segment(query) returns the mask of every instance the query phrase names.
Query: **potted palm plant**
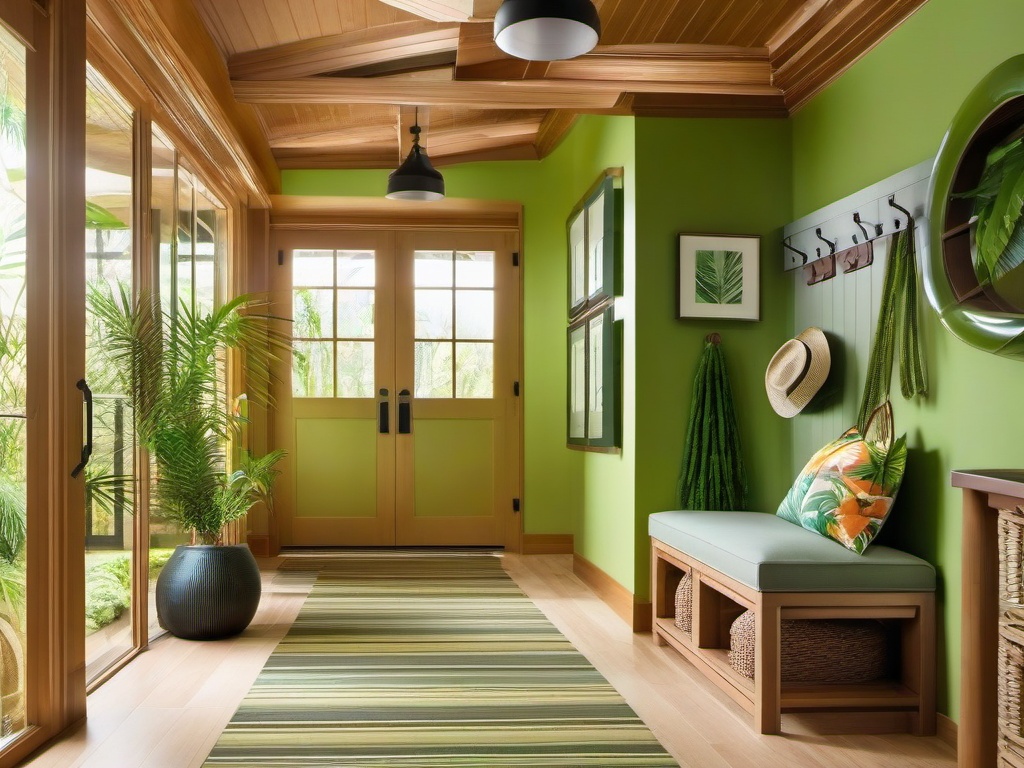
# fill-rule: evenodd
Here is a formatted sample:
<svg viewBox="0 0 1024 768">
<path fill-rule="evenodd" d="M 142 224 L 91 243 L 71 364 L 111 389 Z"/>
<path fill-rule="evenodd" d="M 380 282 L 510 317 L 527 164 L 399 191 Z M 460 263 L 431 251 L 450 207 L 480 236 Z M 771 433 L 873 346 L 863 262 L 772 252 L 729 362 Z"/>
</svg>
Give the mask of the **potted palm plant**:
<svg viewBox="0 0 1024 768">
<path fill-rule="evenodd" d="M 223 545 L 224 525 L 244 516 L 256 499 L 266 495 L 272 486 L 283 451 L 274 451 L 260 458 L 247 457 L 235 471 L 229 471 L 226 444 L 243 419 L 226 407 L 221 362 L 227 350 L 241 350 L 245 357 L 249 398 L 267 398 L 270 362 L 283 340 L 272 328 L 272 318 L 260 311 L 264 305 L 252 295 L 241 296 L 208 313 L 198 312 L 183 302 L 174 314 L 162 310 L 151 296 L 133 303 L 126 286 L 117 291 L 91 290 L 91 309 L 103 324 L 105 354 L 131 396 L 137 440 L 150 452 L 154 465 L 152 501 L 156 515 L 192 535 L 192 544 L 178 546 L 157 580 L 156 601 L 159 624 L 176 636 L 191 639 L 211 639 L 236 634 L 247 628 L 258 606 L 261 589 L 259 569 L 247 545 Z"/>
</svg>

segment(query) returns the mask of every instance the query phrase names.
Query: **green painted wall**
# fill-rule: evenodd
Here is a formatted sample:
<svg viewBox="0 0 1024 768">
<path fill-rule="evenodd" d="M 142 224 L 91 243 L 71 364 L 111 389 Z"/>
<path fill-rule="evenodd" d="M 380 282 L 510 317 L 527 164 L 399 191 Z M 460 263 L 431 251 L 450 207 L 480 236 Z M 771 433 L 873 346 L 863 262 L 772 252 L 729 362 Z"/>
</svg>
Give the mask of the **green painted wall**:
<svg viewBox="0 0 1024 768">
<path fill-rule="evenodd" d="M 651 512 L 676 508 L 675 491 L 682 456 L 693 381 L 705 336 L 712 331 L 720 332 L 735 403 L 750 486 L 748 508 L 774 512 L 792 481 L 789 468 L 790 438 L 788 423 L 771 412 L 763 387 L 764 369 L 777 348 L 786 340 L 791 314 L 791 287 L 781 271 L 781 230 L 791 219 L 791 158 L 789 122 L 781 120 L 667 119 L 637 119 L 637 296 L 637 407 L 635 581 L 638 594 L 646 598 L 649 592 L 647 518 Z M 683 232 L 750 234 L 761 236 L 761 322 L 736 321 L 682 320 L 678 318 L 678 235 Z"/>
<path fill-rule="evenodd" d="M 575 533 L 577 551 L 627 586 L 632 586 L 632 549 L 620 545 L 632 532 L 633 460 L 631 417 L 625 419 L 626 448 L 621 455 L 585 454 L 565 448 L 565 354 L 567 276 L 565 224 L 570 211 L 606 167 L 625 167 L 625 243 L 634 243 L 634 122 L 631 118 L 587 117 L 580 119 L 564 142 L 545 161 L 533 162 L 476 163 L 443 168 L 449 197 L 513 200 L 523 202 L 525 235 L 523 246 L 525 383 L 524 392 L 525 467 L 524 526 L 527 533 Z M 282 173 L 283 194 L 381 196 L 386 186 L 387 171 L 295 170 Z M 633 257 L 631 245 L 626 252 L 626 280 L 631 281 Z M 626 383 L 626 414 L 631 414 L 632 386 Z M 632 382 L 632 354 L 626 358 L 626 382 Z M 627 320 L 626 336 L 632 337 Z"/>
<path fill-rule="evenodd" d="M 934 155 L 956 110 L 973 86 L 1000 62 L 1024 51 L 1024 5 L 1017 0 L 931 0 L 911 19 L 793 118 L 793 213 L 797 217 Z M 923 404 L 906 404 L 897 394 L 895 404 L 898 429 L 906 431 L 912 451 L 896 508 L 883 534 L 888 542 L 919 554 L 937 565 L 940 578 L 939 710 L 956 719 L 959 711 L 960 539 L 960 492 L 950 487 L 949 474 L 953 468 L 1024 467 L 1024 410 L 1020 405 L 1024 365 L 974 350 L 942 330 L 933 312 L 926 308 L 922 317 L 931 392 Z"/>
</svg>

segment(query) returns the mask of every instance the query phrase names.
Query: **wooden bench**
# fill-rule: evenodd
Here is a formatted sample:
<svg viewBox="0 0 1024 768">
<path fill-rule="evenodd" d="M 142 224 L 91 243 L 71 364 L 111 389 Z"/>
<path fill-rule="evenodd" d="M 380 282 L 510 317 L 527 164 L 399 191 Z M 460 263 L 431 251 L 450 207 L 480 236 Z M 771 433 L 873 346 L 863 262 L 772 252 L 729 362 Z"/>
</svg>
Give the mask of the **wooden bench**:
<svg viewBox="0 0 1024 768">
<path fill-rule="evenodd" d="M 753 512 L 717 512 L 673 511 L 651 515 L 653 630 L 656 643 L 673 647 L 754 716 L 754 728 L 765 734 L 780 732 L 783 712 L 832 712 L 843 711 L 900 713 L 909 731 L 922 736 L 935 733 L 935 573 L 931 565 L 911 555 L 876 544 L 860 556 L 831 541 L 773 515 Z M 785 619 L 867 619 L 899 622 L 899 678 L 860 684 L 788 684 L 781 681 L 781 621 Z M 747 608 L 756 616 L 755 672 L 753 681 L 734 670 L 728 659 L 730 624 Z M 692 581 L 692 629 L 689 635 L 674 625 L 674 596 L 680 580 L 688 572 Z"/>
</svg>

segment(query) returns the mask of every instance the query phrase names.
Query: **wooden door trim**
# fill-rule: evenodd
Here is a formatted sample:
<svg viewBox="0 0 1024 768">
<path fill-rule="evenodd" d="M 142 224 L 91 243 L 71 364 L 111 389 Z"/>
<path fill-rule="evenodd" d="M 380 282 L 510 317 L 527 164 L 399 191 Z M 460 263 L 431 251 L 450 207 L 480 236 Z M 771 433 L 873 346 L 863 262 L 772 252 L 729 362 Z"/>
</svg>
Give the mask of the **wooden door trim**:
<svg viewBox="0 0 1024 768">
<path fill-rule="evenodd" d="M 327 231 L 341 229 L 351 230 L 384 229 L 389 231 L 406 230 L 446 230 L 453 231 L 502 230 L 519 231 L 522 215 L 522 204 L 516 201 L 484 200 L 461 198 L 448 198 L 427 204 L 415 201 L 390 200 L 383 197 L 272 196 L 271 227 L 277 229 L 318 230 Z"/>
</svg>

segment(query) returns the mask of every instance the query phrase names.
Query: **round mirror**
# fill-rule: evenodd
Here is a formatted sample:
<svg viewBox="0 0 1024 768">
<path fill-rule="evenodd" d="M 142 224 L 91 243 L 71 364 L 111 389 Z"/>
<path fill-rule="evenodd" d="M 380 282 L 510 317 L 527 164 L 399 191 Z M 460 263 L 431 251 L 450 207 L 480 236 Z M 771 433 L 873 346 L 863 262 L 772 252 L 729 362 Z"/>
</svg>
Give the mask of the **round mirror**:
<svg viewBox="0 0 1024 768">
<path fill-rule="evenodd" d="M 933 168 L 930 191 L 931 253 L 922 270 L 926 292 L 944 327 L 965 342 L 995 354 L 1024 359 L 1024 56 L 1013 57 L 991 72 L 969 95 L 955 117 L 943 141 Z"/>
</svg>

